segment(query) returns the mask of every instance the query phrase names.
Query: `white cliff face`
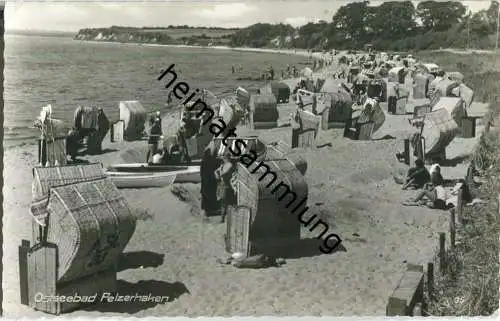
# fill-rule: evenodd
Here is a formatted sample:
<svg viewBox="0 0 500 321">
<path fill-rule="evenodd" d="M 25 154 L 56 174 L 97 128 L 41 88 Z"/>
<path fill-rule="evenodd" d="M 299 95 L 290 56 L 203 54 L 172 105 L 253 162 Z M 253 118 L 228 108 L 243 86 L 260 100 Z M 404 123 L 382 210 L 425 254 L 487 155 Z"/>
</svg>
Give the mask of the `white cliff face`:
<svg viewBox="0 0 500 321">
<path fill-rule="evenodd" d="M 100 33 L 93 39 L 98 40 L 102 40 L 103 39 L 103 35 L 104 34 Z"/>
</svg>

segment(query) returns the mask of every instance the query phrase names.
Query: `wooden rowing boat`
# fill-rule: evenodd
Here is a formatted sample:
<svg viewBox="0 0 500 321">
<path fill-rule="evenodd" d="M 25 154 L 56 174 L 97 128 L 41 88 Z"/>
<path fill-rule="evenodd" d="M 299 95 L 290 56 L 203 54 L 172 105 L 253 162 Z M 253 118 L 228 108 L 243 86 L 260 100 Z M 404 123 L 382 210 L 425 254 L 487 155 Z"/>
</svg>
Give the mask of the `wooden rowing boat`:
<svg viewBox="0 0 500 321">
<path fill-rule="evenodd" d="M 155 166 L 146 165 L 146 167 L 136 166 L 129 166 L 135 164 L 116 164 L 118 165 L 113 165 L 106 171 L 106 175 L 113 181 L 118 188 L 136 188 L 159 187 L 164 187 L 176 183 L 199 183 L 201 180 L 199 166 L 174 166 L 164 167 L 159 170 L 153 171 L 152 167 L 157 167 Z"/>
</svg>

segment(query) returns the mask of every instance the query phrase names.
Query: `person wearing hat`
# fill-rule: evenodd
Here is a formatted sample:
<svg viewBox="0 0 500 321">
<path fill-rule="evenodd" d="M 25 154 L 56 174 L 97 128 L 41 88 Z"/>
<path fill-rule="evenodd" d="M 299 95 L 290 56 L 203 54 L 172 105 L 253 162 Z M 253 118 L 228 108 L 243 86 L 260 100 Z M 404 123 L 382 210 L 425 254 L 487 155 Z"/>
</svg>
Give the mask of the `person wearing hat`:
<svg viewBox="0 0 500 321">
<path fill-rule="evenodd" d="M 226 153 L 223 157 L 223 164 L 216 170 L 215 175 L 218 181 L 217 188 L 217 198 L 220 202 L 221 216 L 221 223 L 225 223 L 225 218 L 227 214 L 229 206 L 234 204 L 236 196 L 232 187 L 231 182 L 232 175 L 235 169 L 235 165 L 230 158 Z"/>
</svg>

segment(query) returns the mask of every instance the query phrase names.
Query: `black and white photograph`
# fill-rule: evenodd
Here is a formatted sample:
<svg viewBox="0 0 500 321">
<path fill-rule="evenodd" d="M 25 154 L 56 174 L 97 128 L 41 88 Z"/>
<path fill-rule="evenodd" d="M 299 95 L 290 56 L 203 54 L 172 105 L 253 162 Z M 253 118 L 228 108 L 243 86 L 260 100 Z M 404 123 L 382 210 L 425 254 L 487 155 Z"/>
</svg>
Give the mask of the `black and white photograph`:
<svg viewBox="0 0 500 321">
<path fill-rule="evenodd" d="M 1 3 L 2 33 L 3 150 L 2 285 L 0 315 L 6 318 L 87 317 L 251 317 L 274 316 L 458 317 L 499 316 L 500 188 L 500 0 L 434 1 L 283 0 L 11 1 Z"/>
</svg>

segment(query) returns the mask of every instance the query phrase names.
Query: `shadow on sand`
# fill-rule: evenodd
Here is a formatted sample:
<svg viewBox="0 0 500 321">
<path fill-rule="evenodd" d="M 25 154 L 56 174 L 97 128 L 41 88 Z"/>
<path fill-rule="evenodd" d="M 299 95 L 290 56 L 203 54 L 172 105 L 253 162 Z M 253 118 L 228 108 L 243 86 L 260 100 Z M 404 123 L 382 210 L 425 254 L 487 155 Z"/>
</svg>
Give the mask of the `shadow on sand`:
<svg viewBox="0 0 500 321">
<path fill-rule="evenodd" d="M 142 302 L 138 299 L 132 302 L 108 302 L 108 300 L 101 300 L 99 296 L 95 305 L 85 307 L 85 311 L 109 312 L 134 314 L 140 311 L 152 308 L 160 304 L 164 304 L 175 300 L 185 293 L 191 294 L 183 282 L 178 282 L 171 283 L 155 280 L 146 280 L 135 283 L 131 283 L 123 280 L 118 280 L 116 294 L 126 296 L 126 295 L 134 297 L 137 293 L 138 296 L 155 297 L 165 297 L 159 302 L 155 302 L 155 300 L 147 300 L 147 302 Z"/>
<path fill-rule="evenodd" d="M 323 240 L 319 240 L 316 238 L 306 238 L 300 240 L 296 242 L 290 243 L 283 247 L 277 248 L 268 254 L 276 257 L 280 257 L 286 259 L 295 259 L 308 257 L 312 257 L 322 255 L 329 255 L 333 254 L 337 252 L 347 252 L 347 249 L 345 248 L 343 243 L 341 243 L 330 253 L 324 253 L 319 249 L 322 248 L 328 250 L 324 245 Z M 331 244 L 334 245 L 337 240 L 332 240 Z M 332 248 L 333 246 L 329 247 Z"/>
<path fill-rule="evenodd" d="M 444 167 L 455 167 L 459 164 L 466 162 L 471 156 L 472 155 L 468 154 L 466 155 L 462 155 L 455 157 L 451 159 L 442 160 L 440 165 Z"/>
<path fill-rule="evenodd" d="M 393 140 L 397 138 L 391 135 L 386 135 L 384 136 L 379 138 L 373 139 L 370 140 L 375 141 L 389 140 Z"/>
<path fill-rule="evenodd" d="M 155 268 L 160 266 L 163 264 L 165 255 L 149 251 L 138 251 L 136 252 L 127 252 L 121 254 L 118 260 L 118 272 L 120 272 L 128 269 L 147 268 Z"/>
<path fill-rule="evenodd" d="M 86 160 L 87 159 L 82 159 L 76 158 L 76 159 L 69 161 L 68 164 L 90 164 L 90 161 Z"/>
<path fill-rule="evenodd" d="M 113 152 L 117 152 L 118 150 L 119 149 L 106 148 L 101 151 L 101 155 L 104 154 Z"/>
<path fill-rule="evenodd" d="M 328 143 L 324 143 L 316 146 L 316 148 L 320 149 L 321 148 L 329 147 L 333 147 L 332 143 L 330 142 L 326 142 Z"/>
</svg>

